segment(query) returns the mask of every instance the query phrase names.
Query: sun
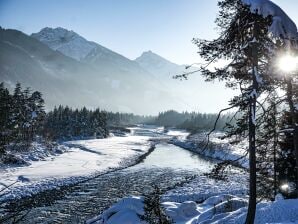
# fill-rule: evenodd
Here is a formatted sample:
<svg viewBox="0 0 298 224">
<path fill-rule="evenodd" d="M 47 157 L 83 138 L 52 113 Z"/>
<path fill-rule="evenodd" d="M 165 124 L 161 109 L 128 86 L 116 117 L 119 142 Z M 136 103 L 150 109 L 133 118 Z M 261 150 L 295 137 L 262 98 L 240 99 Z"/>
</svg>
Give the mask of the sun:
<svg viewBox="0 0 298 224">
<path fill-rule="evenodd" d="M 278 60 L 278 66 L 281 71 L 288 73 L 295 71 L 298 67 L 298 57 L 295 57 L 289 54 L 287 54 L 283 56 Z"/>
<path fill-rule="evenodd" d="M 283 191 L 287 191 L 289 189 L 289 185 L 288 184 L 284 184 L 280 186 L 281 190 Z"/>
</svg>

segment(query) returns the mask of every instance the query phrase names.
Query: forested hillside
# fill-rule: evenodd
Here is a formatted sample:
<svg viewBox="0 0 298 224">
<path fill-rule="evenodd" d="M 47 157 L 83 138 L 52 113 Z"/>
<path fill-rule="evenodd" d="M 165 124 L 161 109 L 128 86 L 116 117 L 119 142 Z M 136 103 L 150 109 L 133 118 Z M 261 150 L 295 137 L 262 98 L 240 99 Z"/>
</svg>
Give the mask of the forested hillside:
<svg viewBox="0 0 298 224">
<path fill-rule="evenodd" d="M 203 131 L 208 131 L 212 129 L 214 127 L 218 114 L 211 114 L 195 112 L 184 112 L 180 113 L 176 111 L 172 110 L 168 110 L 170 111 L 161 112 L 157 117 L 154 122 L 155 124 L 167 127 L 174 127 L 178 128 L 185 129 L 193 133 Z M 216 129 L 217 130 L 223 130 L 225 126 L 226 128 L 226 123 L 229 123 L 229 125 L 233 125 L 233 120 L 231 120 L 231 118 L 230 114 L 225 114 L 220 117 L 217 122 Z"/>
</svg>

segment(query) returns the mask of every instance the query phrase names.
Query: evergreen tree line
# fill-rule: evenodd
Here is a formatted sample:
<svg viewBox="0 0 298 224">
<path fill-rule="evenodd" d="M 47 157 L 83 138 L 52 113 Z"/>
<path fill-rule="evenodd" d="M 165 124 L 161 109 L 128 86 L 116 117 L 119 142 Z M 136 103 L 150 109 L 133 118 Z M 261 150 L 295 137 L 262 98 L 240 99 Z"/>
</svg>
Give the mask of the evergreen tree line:
<svg viewBox="0 0 298 224">
<path fill-rule="evenodd" d="M 155 117 L 153 116 L 148 116 L 136 115 L 132 113 L 128 113 L 112 112 L 106 112 L 107 116 L 107 122 L 109 127 L 120 127 L 138 124 L 146 124 L 151 123 L 154 121 Z"/>
<path fill-rule="evenodd" d="M 44 101 L 40 92 L 36 91 L 32 92 L 30 88 L 23 89 L 19 83 L 15 86 L 12 95 L 2 82 L 0 85 L 0 152 L 4 152 L 6 145 L 13 143 L 18 144 L 23 143 L 29 145 L 34 139 L 35 135 L 41 131 L 45 117 L 44 105 Z"/>
<path fill-rule="evenodd" d="M 217 114 L 211 114 L 195 112 L 184 112 L 180 113 L 176 111 L 172 110 L 168 110 L 170 111 L 161 112 L 157 117 L 154 122 L 157 125 L 159 125 L 167 127 L 176 127 L 178 128 L 185 129 L 193 133 L 201 131 L 204 131 L 209 130 L 213 128 L 216 120 L 217 118 Z M 226 115 L 221 116 L 217 123 L 216 128 L 216 130 L 222 130 L 225 128 L 226 124 L 231 118 L 232 117 L 228 114 L 224 114 Z"/>
<path fill-rule="evenodd" d="M 46 118 L 44 123 L 43 134 L 46 138 L 57 140 L 55 139 L 63 140 L 81 138 L 90 138 L 88 137 L 97 138 L 103 138 L 107 137 L 109 133 L 107 125 L 107 113 L 104 111 L 99 110 L 101 109 L 89 110 L 84 107 L 81 109 L 73 109 L 67 106 L 61 106 L 56 107 L 51 111 L 46 114 Z"/>
<path fill-rule="evenodd" d="M 50 141 L 83 138 L 104 138 L 108 136 L 110 128 L 116 127 L 117 128 L 138 123 L 150 122 L 154 118 L 150 116 L 141 116 L 128 113 L 116 113 L 99 110 L 101 109 L 90 110 L 84 107 L 80 109 L 74 109 L 67 106 L 59 106 L 46 113 L 44 108 L 45 104 L 41 93 L 37 91 L 33 91 L 29 88 L 23 89 L 20 83 L 17 83 L 12 93 L 1 82 L 0 87 L 0 154 L 5 152 L 5 148 L 11 144 L 13 149 L 26 148 L 39 136 L 46 140 Z"/>
</svg>

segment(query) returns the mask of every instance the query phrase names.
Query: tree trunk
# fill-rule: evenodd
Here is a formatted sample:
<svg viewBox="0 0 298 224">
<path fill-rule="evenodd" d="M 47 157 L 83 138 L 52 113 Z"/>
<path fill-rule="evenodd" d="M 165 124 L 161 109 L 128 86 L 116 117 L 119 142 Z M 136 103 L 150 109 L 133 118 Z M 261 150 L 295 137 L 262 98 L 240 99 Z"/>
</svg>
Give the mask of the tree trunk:
<svg viewBox="0 0 298 224">
<path fill-rule="evenodd" d="M 274 94 L 274 101 L 273 99 L 274 109 L 273 107 L 274 112 L 273 116 L 274 134 L 273 152 L 273 160 L 274 178 L 274 198 L 277 194 L 277 181 L 276 160 L 277 147 L 278 141 L 277 124 L 276 118 L 277 114 L 277 109 L 275 104 L 276 100 L 276 96 Z"/>
<path fill-rule="evenodd" d="M 292 127 L 294 130 L 293 135 L 293 143 L 295 155 L 295 159 L 296 163 L 295 165 L 296 171 L 296 182 L 295 180 L 296 188 L 296 197 L 298 197 L 298 128 L 297 123 L 298 123 L 295 112 L 295 109 L 293 97 L 293 89 L 292 80 L 291 78 L 287 78 L 287 98 L 290 110 Z"/>
<path fill-rule="evenodd" d="M 257 80 L 258 72 L 258 43 L 254 41 L 251 43 L 252 45 L 251 57 L 252 61 L 253 77 L 252 92 L 250 96 L 249 109 L 249 200 L 248 211 L 245 223 L 248 224 L 252 224 L 254 223 L 256 208 L 256 195 L 257 197 L 256 190 L 256 104 L 258 89 L 258 84 Z M 255 23 L 254 32 L 254 39 L 257 40 L 258 34 L 257 28 Z"/>
<path fill-rule="evenodd" d="M 254 222 L 256 206 L 256 152 L 255 135 L 256 137 L 255 130 L 255 122 L 256 102 L 256 98 L 254 97 L 250 99 L 249 118 L 249 202 L 248 211 L 245 224 L 253 224 Z"/>
</svg>

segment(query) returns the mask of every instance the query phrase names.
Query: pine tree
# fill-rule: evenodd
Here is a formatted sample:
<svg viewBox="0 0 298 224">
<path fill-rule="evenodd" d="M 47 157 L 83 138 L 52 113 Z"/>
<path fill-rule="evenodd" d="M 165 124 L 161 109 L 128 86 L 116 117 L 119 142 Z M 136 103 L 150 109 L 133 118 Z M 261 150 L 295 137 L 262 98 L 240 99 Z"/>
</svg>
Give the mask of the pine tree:
<svg viewBox="0 0 298 224">
<path fill-rule="evenodd" d="M 12 119 L 13 117 L 14 135 L 15 141 L 20 142 L 24 139 L 24 129 L 26 120 L 25 111 L 26 113 L 25 97 L 20 83 L 17 83 L 12 97 L 13 102 Z"/>
<path fill-rule="evenodd" d="M 250 184 L 250 192 L 249 205 L 246 223 L 253 223 L 255 214 L 256 204 L 256 149 L 257 107 L 257 98 L 271 86 L 266 84 L 271 82 L 271 77 L 268 73 L 268 62 L 271 55 L 271 50 L 274 49 L 274 43 L 269 37 L 268 32 L 268 28 L 272 22 L 272 18 L 269 17 L 265 18 L 255 13 L 251 13 L 250 8 L 238 0 L 224 0 L 219 2 L 220 12 L 216 21 L 221 31 L 220 37 L 213 41 L 195 40 L 194 42 L 198 45 L 200 54 L 207 62 L 207 66 L 201 68 L 201 72 L 207 81 L 217 79 L 226 82 L 227 87 L 236 88 L 238 85 L 241 91 L 241 95 L 235 97 L 231 100 L 229 109 L 237 107 L 242 115 L 240 128 L 234 129 L 238 134 L 243 133 L 245 136 L 248 128 L 249 148 Z M 229 61 L 227 65 L 222 68 L 208 69 L 208 65 L 220 59 L 225 59 Z"/>
<path fill-rule="evenodd" d="M 0 83 L 0 155 L 5 152 L 5 145 L 11 141 L 12 137 L 12 125 L 13 127 L 12 120 L 12 101 L 11 96 L 9 93 L 8 89 L 4 87 L 4 83 Z"/>
</svg>

